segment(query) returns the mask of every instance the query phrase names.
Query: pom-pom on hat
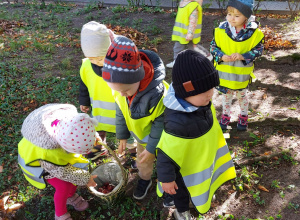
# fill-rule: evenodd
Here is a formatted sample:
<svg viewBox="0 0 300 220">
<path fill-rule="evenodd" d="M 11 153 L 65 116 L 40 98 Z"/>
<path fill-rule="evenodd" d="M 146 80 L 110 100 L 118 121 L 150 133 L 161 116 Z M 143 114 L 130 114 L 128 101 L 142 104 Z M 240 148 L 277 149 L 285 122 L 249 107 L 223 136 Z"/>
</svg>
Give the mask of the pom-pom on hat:
<svg viewBox="0 0 300 220">
<path fill-rule="evenodd" d="M 180 53 L 179 53 L 175 61 L 172 71 L 172 79 L 173 83 L 172 84 L 175 91 L 176 96 L 181 97 L 179 98 L 184 98 L 197 95 L 205 92 L 219 85 L 219 76 L 217 71 L 214 67 L 212 63 L 204 56 L 196 51 L 190 50 L 186 50 Z"/>
<path fill-rule="evenodd" d="M 141 59 L 140 54 L 135 44 L 131 40 L 123 36 L 119 36 L 114 39 L 109 48 L 105 58 L 103 67 L 102 72 L 102 77 L 105 81 L 110 82 L 116 83 L 131 84 L 136 83 L 140 81 L 145 77 L 145 73 Z"/>
<path fill-rule="evenodd" d="M 253 11 L 253 7 L 254 1 L 252 0 L 229 0 L 227 7 L 230 6 L 237 9 L 238 10 L 247 18 L 248 18 L 252 15 Z"/>
<path fill-rule="evenodd" d="M 75 116 L 70 118 L 65 118 L 58 121 L 53 122 L 57 124 L 54 130 L 54 137 L 61 147 L 67 151 L 71 153 L 85 154 L 90 152 L 94 145 L 96 139 L 96 135 L 95 126 L 98 123 L 96 119 L 90 118 L 88 114 L 83 113 L 79 113 Z"/>
<path fill-rule="evenodd" d="M 111 42 L 109 35 L 109 31 L 105 25 L 99 23 L 94 21 L 91 21 L 83 25 L 81 32 L 81 47 L 85 57 L 104 57 L 106 54 Z"/>
</svg>

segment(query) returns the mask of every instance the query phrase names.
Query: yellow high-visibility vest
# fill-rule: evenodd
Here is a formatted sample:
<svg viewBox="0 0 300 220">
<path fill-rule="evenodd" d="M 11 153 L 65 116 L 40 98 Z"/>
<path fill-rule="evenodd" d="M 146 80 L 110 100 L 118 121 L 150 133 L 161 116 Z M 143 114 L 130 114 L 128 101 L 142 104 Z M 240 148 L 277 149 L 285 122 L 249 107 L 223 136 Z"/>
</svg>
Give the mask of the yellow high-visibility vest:
<svg viewBox="0 0 300 220">
<path fill-rule="evenodd" d="M 183 180 L 189 192 L 191 201 L 196 208 L 200 213 L 204 213 L 208 211 L 210 207 L 212 198 L 216 190 L 225 182 L 236 177 L 235 168 L 230 155 L 228 148 L 218 121 L 215 116 L 215 110 L 212 104 L 211 107 L 214 120 L 212 128 L 206 133 L 200 137 L 186 139 L 181 137 L 174 136 L 163 131 L 161 138 L 156 148 L 159 149 L 173 161 L 174 161 L 179 168 L 179 171 L 183 178 Z M 158 182 L 157 187 L 157 193 L 160 198 L 163 194 L 161 182 Z"/>
<path fill-rule="evenodd" d="M 253 72 L 254 68 L 254 64 L 252 62 L 245 66 L 241 60 L 231 62 L 227 62 L 215 63 L 216 69 L 218 70 L 220 81 L 220 86 L 226 87 L 234 90 L 239 89 L 243 89 L 247 87 L 251 79 L 250 78 L 254 79 L 256 78 Z M 264 37 L 264 34 L 258 29 L 256 29 L 252 36 L 248 40 L 238 42 L 233 40 L 226 34 L 225 29 L 216 28 L 215 30 L 214 37 L 216 44 L 226 55 L 230 55 L 236 53 L 242 54 L 248 52 L 257 45 L 259 44 Z"/>
<path fill-rule="evenodd" d="M 189 18 L 192 12 L 197 8 L 198 8 L 198 19 L 196 28 L 194 33 L 193 40 L 192 39 L 193 44 L 197 44 L 199 43 L 201 38 L 202 22 L 202 7 L 196 2 L 191 2 L 186 5 L 186 6 L 182 8 L 178 8 L 177 16 L 176 17 L 175 24 L 173 28 L 172 39 L 172 41 L 179 41 L 181 45 L 182 44 L 188 44 L 189 42 L 190 41 L 186 41 L 186 36 L 188 32 L 189 22 Z"/>
<path fill-rule="evenodd" d="M 40 189 L 45 189 L 46 185 L 43 175 L 44 171 L 39 162 L 39 160 L 43 160 L 50 163 L 60 166 L 65 166 L 69 163 L 75 167 L 85 169 L 87 170 L 89 161 L 80 154 L 68 153 L 64 149 L 60 148 L 52 149 L 46 149 L 39 147 L 32 143 L 30 141 L 23 137 L 23 139 L 19 142 L 18 147 L 18 162 L 22 170 L 24 175 L 28 182 L 29 182 L 34 186 Z"/>
<path fill-rule="evenodd" d="M 132 136 L 136 139 L 138 143 L 144 146 L 146 146 L 148 142 L 149 136 L 149 135 L 151 131 L 152 124 L 155 119 L 164 113 L 165 107 L 163 103 L 163 99 L 167 93 L 167 92 L 169 85 L 164 81 L 163 80 L 164 86 L 164 93 L 157 105 L 153 107 L 149 110 L 149 115 L 147 116 L 142 118 L 134 119 L 131 117 L 131 113 L 130 108 L 127 102 L 127 98 L 123 96 L 120 95 L 120 93 L 113 90 L 113 95 L 125 119 L 127 127 Z"/>
<path fill-rule="evenodd" d="M 83 82 L 88 89 L 89 94 L 92 108 L 92 116 L 97 119 L 99 123 L 95 128 L 97 132 L 101 130 L 115 133 L 116 131 L 115 114 L 116 116 L 116 104 L 112 95 L 112 90 L 103 79 L 103 78 L 94 73 L 91 62 L 87 57 L 83 61 L 80 71 L 80 75 Z"/>
</svg>

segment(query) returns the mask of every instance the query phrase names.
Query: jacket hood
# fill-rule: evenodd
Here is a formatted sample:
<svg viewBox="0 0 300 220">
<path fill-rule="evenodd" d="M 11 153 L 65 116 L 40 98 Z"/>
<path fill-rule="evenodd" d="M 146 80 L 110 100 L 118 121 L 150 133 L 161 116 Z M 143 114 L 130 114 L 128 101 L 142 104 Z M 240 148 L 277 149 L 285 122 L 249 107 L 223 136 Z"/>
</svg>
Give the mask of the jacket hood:
<svg viewBox="0 0 300 220">
<path fill-rule="evenodd" d="M 54 149 L 60 147 L 58 143 L 54 138 L 52 134 L 53 134 L 53 129 L 51 125 L 53 121 L 57 119 L 59 120 L 66 117 L 72 117 L 78 114 L 76 107 L 70 104 L 47 104 L 35 110 L 28 115 L 25 119 L 22 125 L 21 132 L 24 138 L 25 138 L 32 143 L 42 148 L 47 149 Z"/>
<path fill-rule="evenodd" d="M 164 86 L 163 81 L 165 78 L 165 68 L 163 62 L 159 56 L 154 52 L 146 50 L 139 50 L 142 52 L 148 57 L 154 69 L 153 78 L 151 75 L 151 81 L 147 83 L 147 87 L 142 89 L 142 91 L 139 90 L 133 99 L 131 103 L 130 107 L 132 110 L 132 117 L 134 118 L 138 118 L 146 116 L 149 114 L 149 110 L 157 104 L 161 97 L 157 94 L 163 94 Z"/>
<path fill-rule="evenodd" d="M 183 99 L 179 98 L 175 96 L 175 91 L 172 85 L 173 84 L 171 84 L 168 90 L 167 94 L 163 100 L 164 105 L 168 108 L 174 110 L 184 112 L 193 112 L 197 110 L 198 110 L 199 107 L 194 106 L 189 103 Z"/>
</svg>

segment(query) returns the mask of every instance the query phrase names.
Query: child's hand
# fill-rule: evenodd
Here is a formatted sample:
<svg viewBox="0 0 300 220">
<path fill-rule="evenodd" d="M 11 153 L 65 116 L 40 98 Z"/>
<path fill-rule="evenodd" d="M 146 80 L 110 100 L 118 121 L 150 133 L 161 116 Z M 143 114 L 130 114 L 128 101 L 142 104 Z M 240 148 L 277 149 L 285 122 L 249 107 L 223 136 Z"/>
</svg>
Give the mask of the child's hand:
<svg viewBox="0 0 300 220">
<path fill-rule="evenodd" d="M 127 139 L 121 139 L 118 147 L 118 153 L 119 155 L 123 153 L 124 150 L 125 152 L 126 147 Z"/>
<path fill-rule="evenodd" d="M 186 36 L 186 41 L 190 41 L 193 40 L 193 34 L 188 33 Z"/>
<path fill-rule="evenodd" d="M 83 112 L 87 113 L 89 110 L 90 109 L 89 106 L 86 106 L 80 105 L 80 110 Z"/>
<path fill-rule="evenodd" d="M 89 182 L 87 184 L 88 187 L 96 187 L 97 185 L 97 184 L 94 180 L 95 177 L 96 179 L 97 175 L 92 175 L 90 178 Z"/>
<path fill-rule="evenodd" d="M 223 55 L 222 58 L 223 61 L 226 62 L 233 62 L 234 60 L 231 56 L 225 55 Z"/>
<path fill-rule="evenodd" d="M 150 160 L 153 159 L 154 161 L 155 155 L 151 153 L 145 149 L 139 156 L 140 160 L 140 163 L 147 162 L 145 161 Z"/>
<path fill-rule="evenodd" d="M 162 188 L 164 191 L 165 192 L 172 195 L 175 194 L 176 194 L 176 189 L 177 191 L 178 187 L 175 181 L 167 183 L 162 183 Z"/>
<path fill-rule="evenodd" d="M 234 61 L 239 60 L 244 60 L 244 58 L 241 54 L 237 53 L 233 53 L 232 55 L 231 53 L 231 57 Z"/>
</svg>

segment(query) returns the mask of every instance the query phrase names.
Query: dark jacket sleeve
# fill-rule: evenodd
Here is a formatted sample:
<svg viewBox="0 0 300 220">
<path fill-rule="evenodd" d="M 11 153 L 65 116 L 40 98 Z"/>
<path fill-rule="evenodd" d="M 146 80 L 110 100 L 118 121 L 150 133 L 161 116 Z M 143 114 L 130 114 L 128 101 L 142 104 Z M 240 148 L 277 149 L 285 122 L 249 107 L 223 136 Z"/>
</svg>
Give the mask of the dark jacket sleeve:
<svg viewBox="0 0 300 220">
<path fill-rule="evenodd" d="M 146 148 L 150 153 L 155 154 L 155 150 L 158 143 L 160 139 L 163 129 L 164 118 L 164 114 L 162 114 L 153 121 L 152 125 L 151 130 Z"/>
<path fill-rule="evenodd" d="M 128 139 L 130 137 L 130 133 L 126 124 L 126 122 L 123 114 L 121 110 L 117 104 L 116 105 L 116 138 L 119 139 Z"/>
<path fill-rule="evenodd" d="M 176 177 L 176 167 L 172 161 L 163 153 L 162 153 L 160 149 L 158 149 L 157 156 L 157 163 L 156 167 L 157 169 L 157 173 L 158 181 L 163 182 L 161 183 L 166 183 L 170 182 L 175 181 Z"/>
<path fill-rule="evenodd" d="M 79 96 L 79 104 L 85 106 L 89 106 L 91 105 L 88 89 L 81 79 L 80 80 Z"/>
</svg>

